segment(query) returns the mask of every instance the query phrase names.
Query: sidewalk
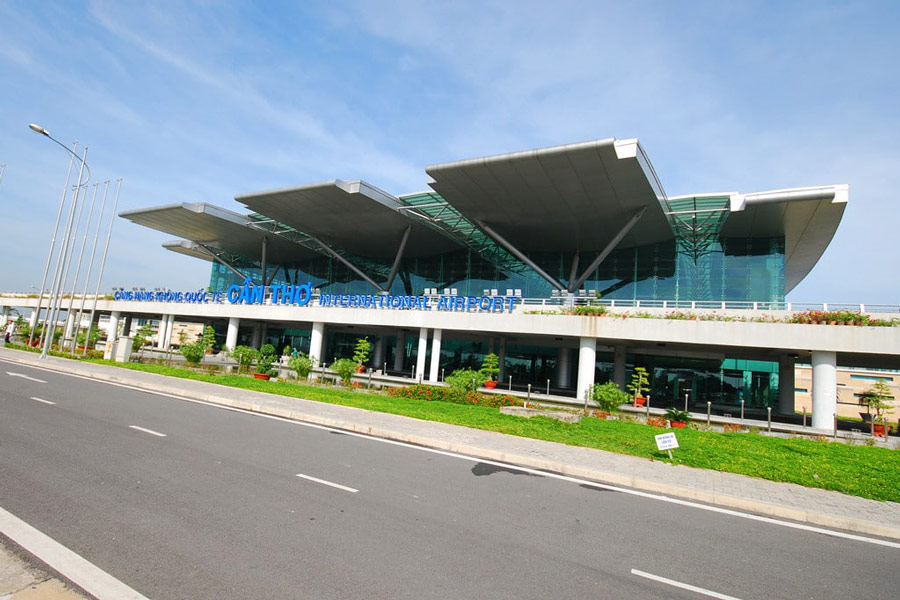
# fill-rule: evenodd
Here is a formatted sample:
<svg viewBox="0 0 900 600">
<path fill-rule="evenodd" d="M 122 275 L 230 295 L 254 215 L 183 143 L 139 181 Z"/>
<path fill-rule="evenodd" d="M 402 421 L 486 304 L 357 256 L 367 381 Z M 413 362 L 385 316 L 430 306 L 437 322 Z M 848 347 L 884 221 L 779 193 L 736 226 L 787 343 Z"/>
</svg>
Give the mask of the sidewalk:
<svg viewBox="0 0 900 600">
<path fill-rule="evenodd" d="M 0 600 L 84 600 L 86 597 L 43 569 L 30 564 L 19 556 L 0 538 Z"/>
<path fill-rule="evenodd" d="M 900 503 L 875 501 L 788 483 L 780 483 L 733 474 L 693 468 L 600 451 L 364 410 L 243 390 L 236 390 L 222 386 L 52 357 L 42 361 L 34 354 L 0 348 L 0 358 L 101 380 L 325 426 L 518 465 L 669 496 L 807 524 L 900 540 Z"/>
</svg>

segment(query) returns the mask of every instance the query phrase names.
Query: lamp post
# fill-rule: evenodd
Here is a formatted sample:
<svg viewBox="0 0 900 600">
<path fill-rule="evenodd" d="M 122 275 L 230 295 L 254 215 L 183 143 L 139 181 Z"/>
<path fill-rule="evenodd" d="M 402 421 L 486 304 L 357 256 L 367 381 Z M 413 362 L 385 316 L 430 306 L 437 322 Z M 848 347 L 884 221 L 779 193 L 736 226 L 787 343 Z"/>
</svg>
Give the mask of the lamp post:
<svg viewBox="0 0 900 600">
<path fill-rule="evenodd" d="M 60 280 L 64 274 L 71 229 L 80 190 L 90 179 L 90 170 L 86 163 L 87 147 L 85 147 L 81 157 L 76 155 L 77 141 L 71 150 L 51 136 L 47 130 L 37 124 L 29 124 L 32 130 L 48 138 L 65 150 L 71 155 L 70 162 L 56 220 L 43 276 L 36 310 L 39 314 L 43 297 L 43 293 L 53 255 L 60 222 L 67 195 L 72 166 L 76 158 L 81 162 L 80 166 L 77 185 L 75 186 L 73 198 L 69 213 L 66 229 L 59 252 L 50 291 L 50 298 L 43 333 L 44 337 L 40 359 L 46 359 L 49 347 L 52 342 L 54 332 L 49 330 L 50 326 L 55 330 L 55 323 L 58 312 L 60 297 L 59 293 L 65 283 Z M 87 178 L 82 180 L 85 169 L 87 169 Z M 29 345 L 33 338 L 33 329 L 29 341 Z"/>
</svg>

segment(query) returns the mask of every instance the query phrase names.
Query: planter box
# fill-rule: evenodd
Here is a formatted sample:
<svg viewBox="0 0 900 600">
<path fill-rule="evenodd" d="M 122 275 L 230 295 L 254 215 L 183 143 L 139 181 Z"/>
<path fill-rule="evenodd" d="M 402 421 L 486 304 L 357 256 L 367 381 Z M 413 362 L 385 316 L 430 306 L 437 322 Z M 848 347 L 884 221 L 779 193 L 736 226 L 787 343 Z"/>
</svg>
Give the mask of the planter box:
<svg viewBox="0 0 900 600">
<path fill-rule="evenodd" d="M 269 380 L 270 378 L 271 377 L 267 374 L 263 373 L 254 373 L 254 378 L 264 380 Z"/>
</svg>

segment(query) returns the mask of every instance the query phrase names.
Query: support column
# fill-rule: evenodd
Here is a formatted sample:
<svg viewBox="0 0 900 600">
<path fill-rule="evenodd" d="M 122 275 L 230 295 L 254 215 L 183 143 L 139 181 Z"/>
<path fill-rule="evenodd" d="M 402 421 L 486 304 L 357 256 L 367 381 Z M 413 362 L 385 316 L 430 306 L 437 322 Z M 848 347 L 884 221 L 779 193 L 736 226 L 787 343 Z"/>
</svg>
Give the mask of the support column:
<svg viewBox="0 0 900 600">
<path fill-rule="evenodd" d="M 401 372 L 404 370 L 405 348 L 405 332 L 399 331 L 397 334 L 393 368 L 393 370 Z"/>
<path fill-rule="evenodd" d="M 812 416 L 811 427 L 818 429 L 833 429 L 833 416 L 836 411 L 836 356 L 835 352 L 819 351 L 813 351 L 811 360 L 812 366 Z"/>
<path fill-rule="evenodd" d="M 590 389 L 594 384 L 595 379 L 596 359 L 596 338 L 581 337 L 579 347 L 579 357 L 576 394 L 576 397 L 583 400 L 588 396 Z"/>
<path fill-rule="evenodd" d="M 233 351 L 237 344 L 240 321 L 240 318 L 231 317 L 228 322 L 225 345 L 226 350 L 229 352 Z"/>
<path fill-rule="evenodd" d="M 123 332 L 124 336 L 129 337 L 131 336 L 131 333 L 133 317 L 131 314 L 127 314 L 124 319 Z M 78 324 L 79 328 L 81 325 L 79 322 Z"/>
<path fill-rule="evenodd" d="M 324 339 L 324 331 L 325 325 L 321 322 L 315 322 L 311 328 L 310 345 L 309 355 L 312 360 L 321 364 L 323 361 L 322 359 Z"/>
<path fill-rule="evenodd" d="M 506 358 L 506 343 L 504 337 L 500 337 L 498 345 L 499 347 L 498 352 L 499 368 L 498 381 L 506 381 L 506 366 L 505 362 Z"/>
<path fill-rule="evenodd" d="M 626 348 L 623 346 L 616 346 L 614 349 L 614 362 L 613 381 L 619 386 L 620 390 L 625 391 L 626 387 Z"/>
<path fill-rule="evenodd" d="M 39 309 L 36 307 L 32 312 L 31 317 L 30 315 L 29 325 L 33 331 L 38 321 Z"/>
<path fill-rule="evenodd" d="M 257 322 L 253 324 L 253 327 L 251 341 L 251 346 L 256 349 L 259 349 L 261 345 L 260 338 L 261 340 L 261 324 Z"/>
<path fill-rule="evenodd" d="M 171 340 L 172 334 L 174 329 L 175 315 L 173 314 L 168 316 L 166 324 L 165 336 L 163 344 L 163 350 L 170 350 Z"/>
<path fill-rule="evenodd" d="M 566 388 L 570 387 L 570 379 L 569 375 L 571 358 L 571 349 L 566 347 L 562 347 L 558 349 L 555 377 L 556 376 L 555 386 L 561 388 Z"/>
<path fill-rule="evenodd" d="M 425 374 L 428 334 L 428 328 L 423 327 L 420 328 L 415 373 L 416 380 L 424 379 Z"/>
<path fill-rule="evenodd" d="M 267 323 L 260 323 L 260 346 L 265 345 L 267 338 L 267 331 L 268 327 Z M 280 349 L 276 348 L 276 354 L 280 352 Z"/>
<path fill-rule="evenodd" d="M 108 324 L 107 337 L 104 352 L 104 358 L 108 360 L 112 358 L 115 344 L 118 334 L 118 330 L 120 314 L 120 311 L 114 311 L 110 313 L 110 319 Z"/>
<path fill-rule="evenodd" d="M 10 320 L 12 320 L 9 313 L 10 309 L 8 306 L 4 306 L 0 311 L 0 327 L 5 328 Z"/>
<path fill-rule="evenodd" d="M 372 360 L 373 368 L 376 370 L 381 370 L 384 365 L 384 336 L 378 336 L 375 340 L 373 349 Z"/>
<path fill-rule="evenodd" d="M 779 376 L 778 380 L 779 390 L 779 395 L 778 414 L 791 415 L 795 413 L 795 364 L 792 356 L 781 356 L 779 359 Z"/>
<path fill-rule="evenodd" d="M 164 314 L 160 316 L 157 334 L 157 350 L 164 350 L 164 343 L 168 320 L 168 315 Z"/>
<path fill-rule="evenodd" d="M 433 332 L 430 366 L 428 380 L 433 383 L 439 382 L 439 372 L 441 348 L 442 330 L 436 328 Z"/>
</svg>

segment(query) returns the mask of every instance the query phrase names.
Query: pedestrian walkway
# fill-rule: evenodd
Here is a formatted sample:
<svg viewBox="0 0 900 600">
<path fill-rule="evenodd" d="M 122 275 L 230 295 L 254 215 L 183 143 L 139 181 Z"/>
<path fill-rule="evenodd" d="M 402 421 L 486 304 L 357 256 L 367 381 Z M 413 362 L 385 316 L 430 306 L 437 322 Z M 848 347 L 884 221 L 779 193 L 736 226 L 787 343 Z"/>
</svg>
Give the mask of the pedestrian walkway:
<svg viewBox="0 0 900 600">
<path fill-rule="evenodd" d="M 699 469 L 597 450 L 566 445 L 353 408 L 219 386 L 212 384 L 51 357 L 40 361 L 37 355 L 0 348 L 0 358 L 168 394 L 305 422 L 552 472 L 599 482 L 813 525 L 900 540 L 900 503 L 875 501 L 788 483 L 780 483 L 739 475 Z"/>
<path fill-rule="evenodd" d="M 0 600 L 83 600 L 87 597 L 65 583 L 44 569 L 29 563 L 0 541 Z"/>
</svg>

